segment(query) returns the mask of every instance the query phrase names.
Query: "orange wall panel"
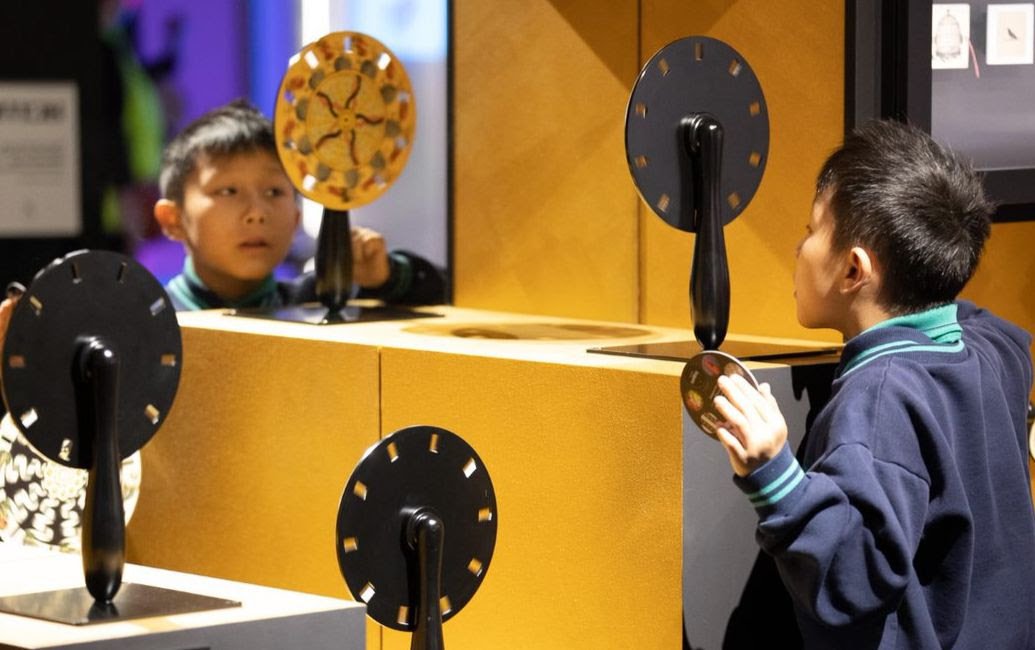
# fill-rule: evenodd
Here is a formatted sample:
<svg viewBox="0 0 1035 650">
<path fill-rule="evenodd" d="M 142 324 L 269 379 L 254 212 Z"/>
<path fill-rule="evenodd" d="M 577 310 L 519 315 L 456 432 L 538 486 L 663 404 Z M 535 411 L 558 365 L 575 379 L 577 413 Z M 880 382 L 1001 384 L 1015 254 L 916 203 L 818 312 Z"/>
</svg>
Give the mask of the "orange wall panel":
<svg viewBox="0 0 1035 650">
<path fill-rule="evenodd" d="M 632 0 L 602 4 L 595 1 L 510 0 L 495 2 L 455 2 L 455 129 L 454 296 L 458 306 L 634 322 L 637 316 L 637 199 L 624 159 L 624 110 L 637 70 L 637 3 Z"/>
<path fill-rule="evenodd" d="M 688 35 L 705 35 L 725 41 L 745 58 L 759 79 L 766 99 L 770 124 L 769 158 L 760 188 L 745 212 L 725 228 L 731 279 L 730 331 L 758 335 L 833 339 L 831 332 L 807 332 L 796 323 L 792 281 L 795 245 L 803 233 L 811 206 L 815 174 L 828 153 L 840 142 L 843 126 L 843 3 L 826 1 L 776 3 L 760 0 L 685 2 L 678 0 L 642 0 L 642 61 L 646 61 L 665 44 Z M 694 236 L 671 228 L 644 206 L 640 207 L 643 231 L 642 322 L 672 326 L 691 326 L 688 290 Z"/>
<path fill-rule="evenodd" d="M 509 0 L 492 3 L 457 0 L 455 6 L 456 48 L 456 160 L 454 232 L 456 303 L 461 306 L 587 318 L 596 318 L 690 328 L 688 288 L 694 236 L 669 227 L 640 202 L 625 163 L 624 118 L 628 97 L 642 64 L 668 42 L 692 34 L 724 39 L 744 56 L 758 76 L 766 96 L 771 132 L 768 164 L 759 191 L 742 216 L 725 228 L 731 276 L 731 333 L 836 341 L 840 336 L 829 330 L 805 330 L 796 323 L 793 293 L 794 250 L 810 210 L 816 171 L 842 138 L 844 91 L 844 3 L 824 0 L 777 4 L 766 0 L 626 0 L 601 9 L 599 3 L 579 0 Z M 1026 243 L 1034 240 L 1035 224 L 996 224 L 980 269 L 963 295 L 1035 330 L 1031 256 Z"/>
</svg>

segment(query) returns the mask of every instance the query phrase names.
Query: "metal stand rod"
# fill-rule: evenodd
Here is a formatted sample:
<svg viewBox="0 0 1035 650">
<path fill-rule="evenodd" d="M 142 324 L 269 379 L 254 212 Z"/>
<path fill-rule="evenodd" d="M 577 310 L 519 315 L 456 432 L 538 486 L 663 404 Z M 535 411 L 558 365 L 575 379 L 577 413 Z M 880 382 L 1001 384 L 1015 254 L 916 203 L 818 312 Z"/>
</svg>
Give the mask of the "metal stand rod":
<svg viewBox="0 0 1035 650">
<path fill-rule="evenodd" d="M 418 511 L 409 518 L 407 524 L 407 535 L 411 546 L 417 550 L 419 569 L 419 609 L 416 615 L 416 628 L 411 639 L 411 650 L 445 650 L 442 629 L 442 615 L 440 605 L 442 564 L 445 532 L 442 520 L 432 509 L 426 508 Z"/>
<path fill-rule="evenodd" d="M 125 560 L 125 523 L 119 471 L 120 465 L 117 424 L 118 382 L 119 360 L 110 346 L 97 336 L 83 340 L 78 353 L 76 390 L 79 404 L 82 439 L 92 446 L 82 530 L 82 557 L 86 588 L 97 602 L 102 604 L 111 603 L 120 587 Z"/>
<path fill-rule="evenodd" d="M 728 329 L 730 295 L 728 263 L 721 217 L 720 183 L 723 148 L 723 128 L 711 115 L 695 114 L 683 121 L 681 137 L 687 150 L 690 176 L 683 175 L 683 183 L 692 183 L 693 201 L 683 203 L 685 209 L 693 210 L 696 215 L 696 234 L 690 281 L 690 295 L 695 337 L 704 349 L 718 349 L 725 338 Z"/>
<path fill-rule="evenodd" d="M 318 233 L 315 263 L 317 300 L 329 310 L 325 321 L 332 322 L 343 320 L 341 312 L 349 297 L 352 287 L 353 261 L 349 212 L 324 208 L 320 228 Z"/>
</svg>

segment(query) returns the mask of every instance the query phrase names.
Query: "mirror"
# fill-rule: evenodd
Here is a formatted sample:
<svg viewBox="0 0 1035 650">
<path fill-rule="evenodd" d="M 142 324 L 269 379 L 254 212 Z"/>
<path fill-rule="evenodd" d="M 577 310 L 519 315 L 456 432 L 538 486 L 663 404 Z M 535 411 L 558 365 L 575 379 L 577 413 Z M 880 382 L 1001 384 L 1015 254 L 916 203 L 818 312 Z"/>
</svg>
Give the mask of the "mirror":
<svg viewBox="0 0 1035 650">
<path fill-rule="evenodd" d="M 416 134 L 407 168 L 380 201 L 352 212 L 352 223 L 382 232 L 390 249 L 405 249 L 418 254 L 448 273 L 448 231 L 449 117 L 448 46 L 449 0 L 401 0 L 389 3 L 377 0 L 284 0 L 246 3 L 239 0 L 211 0 L 202 4 L 188 0 L 99 0 L 99 12 L 116 11 L 106 19 L 120 24 L 157 91 L 166 141 L 203 113 L 238 97 L 246 97 L 272 120 L 274 116 L 274 99 L 291 55 L 327 33 L 342 30 L 361 31 L 376 37 L 396 53 L 411 76 L 417 108 Z M 181 245 L 166 241 L 157 230 L 150 215 L 147 197 L 130 211 L 141 214 L 131 234 L 133 255 L 163 283 L 182 269 Z M 302 198 L 303 223 L 286 266 L 278 271 L 285 277 L 295 276 L 314 256 L 322 206 Z"/>
</svg>

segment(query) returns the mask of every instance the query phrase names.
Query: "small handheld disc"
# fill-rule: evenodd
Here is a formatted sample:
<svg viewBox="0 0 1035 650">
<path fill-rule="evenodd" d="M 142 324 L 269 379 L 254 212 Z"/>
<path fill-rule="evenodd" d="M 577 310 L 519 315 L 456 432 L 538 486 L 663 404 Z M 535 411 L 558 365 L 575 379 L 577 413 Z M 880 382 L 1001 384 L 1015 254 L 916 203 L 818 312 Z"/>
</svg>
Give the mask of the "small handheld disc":
<svg viewBox="0 0 1035 650">
<path fill-rule="evenodd" d="M 722 223 L 727 224 L 740 214 L 753 197 L 761 181 L 768 155 L 769 132 L 767 108 L 759 81 L 744 58 L 724 41 L 702 36 L 692 36 L 673 41 L 657 52 L 642 69 L 630 97 L 625 124 L 625 140 L 628 165 L 641 199 L 668 224 L 685 231 L 696 232 L 695 222 L 686 219 L 683 189 L 690 179 L 683 178 L 681 124 L 692 114 L 709 114 L 721 124 L 725 134 L 721 170 Z"/>
<path fill-rule="evenodd" d="M 39 272 L 13 311 L 2 354 L 3 393 L 6 405 L 18 428 L 35 448 L 55 462 L 81 469 L 90 469 L 92 461 L 88 443 L 81 438 L 74 378 L 77 358 L 85 337 L 103 337 L 116 354 L 119 363 L 117 417 L 119 453 L 122 460 L 142 448 L 157 431 L 169 412 L 178 386 L 181 360 L 181 336 L 175 313 L 161 284 L 145 269 L 129 257 L 106 251 L 78 251 L 54 262 Z"/>
<path fill-rule="evenodd" d="M 331 209 L 345 210 L 372 202 L 388 189 L 405 167 L 414 136 L 416 118 L 415 103 L 409 78 L 399 59 L 384 45 L 372 37 L 358 32 L 343 31 L 331 33 L 306 46 L 291 59 L 277 95 L 274 124 L 277 147 L 281 162 L 293 184 L 305 196 Z"/>
<path fill-rule="evenodd" d="M 413 426 L 397 431 L 369 448 L 349 479 L 338 507 L 336 547 L 339 566 L 352 595 L 366 603 L 368 614 L 380 624 L 399 630 L 415 630 L 420 589 L 414 582 L 417 572 L 413 553 L 407 546 L 405 531 L 408 515 L 420 508 L 434 508 L 445 526 L 440 601 L 443 622 L 454 615 L 472 598 L 487 573 L 495 544 L 498 517 L 492 482 L 479 456 L 464 440 L 450 431 L 430 426 Z"/>
<path fill-rule="evenodd" d="M 688 360 L 681 375 L 680 388 L 686 412 L 704 433 L 717 439 L 716 429 L 725 424 L 724 418 L 714 407 L 713 400 L 719 393 L 718 378 L 723 375 L 740 375 L 757 388 L 758 382 L 750 371 L 735 357 L 719 351 L 705 351 L 695 355 Z"/>
</svg>

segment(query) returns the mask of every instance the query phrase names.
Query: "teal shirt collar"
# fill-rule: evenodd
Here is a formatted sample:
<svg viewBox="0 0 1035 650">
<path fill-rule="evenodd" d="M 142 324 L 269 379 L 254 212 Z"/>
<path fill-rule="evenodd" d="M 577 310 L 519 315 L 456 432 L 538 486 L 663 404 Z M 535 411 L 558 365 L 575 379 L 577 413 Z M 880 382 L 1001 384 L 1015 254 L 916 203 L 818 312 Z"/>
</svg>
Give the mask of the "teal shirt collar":
<svg viewBox="0 0 1035 650">
<path fill-rule="evenodd" d="M 855 337 L 846 344 L 838 374 L 843 376 L 879 357 L 902 352 L 957 352 L 963 349 L 962 329 L 957 319 L 957 303 L 951 303 L 920 312 L 891 318 L 872 326 Z"/>
<path fill-rule="evenodd" d="M 198 275 L 194 266 L 192 258 L 188 256 L 185 260 L 182 274 L 173 280 L 167 288 L 179 302 L 194 310 L 218 308 L 239 308 L 268 306 L 273 302 L 276 295 L 277 283 L 272 273 L 267 276 L 259 287 L 249 294 L 238 300 L 230 301 L 223 298 L 207 287 Z"/>
</svg>

